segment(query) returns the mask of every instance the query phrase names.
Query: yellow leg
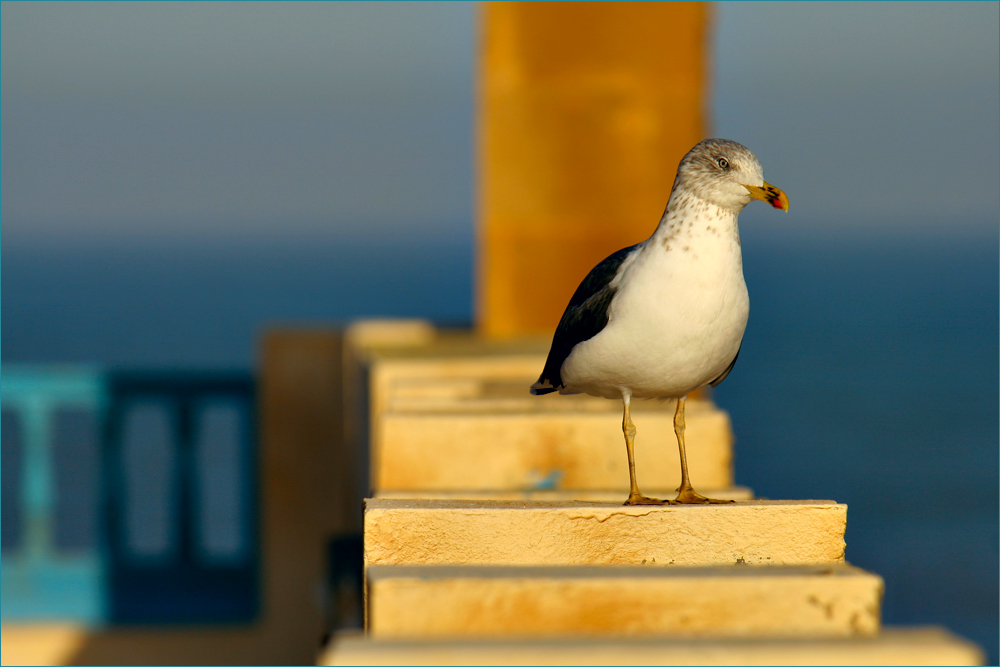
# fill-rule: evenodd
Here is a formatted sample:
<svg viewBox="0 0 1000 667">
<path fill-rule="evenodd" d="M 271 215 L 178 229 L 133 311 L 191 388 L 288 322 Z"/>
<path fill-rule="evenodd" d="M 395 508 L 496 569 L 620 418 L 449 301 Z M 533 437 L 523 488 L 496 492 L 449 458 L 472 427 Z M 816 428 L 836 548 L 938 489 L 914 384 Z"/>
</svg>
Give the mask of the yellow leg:
<svg viewBox="0 0 1000 667">
<path fill-rule="evenodd" d="M 634 440 L 636 429 L 630 417 L 630 396 L 623 396 L 624 409 L 623 420 L 623 431 L 626 443 L 630 481 L 630 495 L 624 505 L 639 505 L 668 504 L 668 502 L 653 498 L 646 497 L 639 492 L 636 479 L 634 457 Z"/>
<path fill-rule="evenodd" d="M 694 491 L 689 479 L 685 446 L 685 432 L 686 428 L 685 413 L 686 396 L 678 398 L 674 421 L 675 434 L 679 445 L 681 469 L 681 480 L 677 498 L 672 502 L 679 504 L 718 504 L 734 502 L 730 500 L 710 499 Z"/>
</svg>

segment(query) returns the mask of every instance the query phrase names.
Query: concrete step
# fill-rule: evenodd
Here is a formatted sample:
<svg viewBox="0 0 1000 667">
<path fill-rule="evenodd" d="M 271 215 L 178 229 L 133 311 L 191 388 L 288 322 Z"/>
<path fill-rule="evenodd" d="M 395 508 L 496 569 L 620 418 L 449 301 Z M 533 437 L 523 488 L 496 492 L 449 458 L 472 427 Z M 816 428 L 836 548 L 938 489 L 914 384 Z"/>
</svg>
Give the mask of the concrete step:
<svg viewBox="0 0 1000 667">
<path fill-rule="evenodd" d="M 451 402 L 451 409 L 427 408 L 422 411 L 384 411 L 373 430 L 372 471 L 374 488 L 381 491 L 502 489 L 523 490 L 552 488 L 556 489 L 591 490 L 618 488 L 627 496 L 629 478 L 619 402 L 596 399 L 575 402 L 578 409 L 568 409 L 563 401 L 575 403 L 570 397 L 529 397 L 515 401 L 516 411 L 506 410 L 504 400 L 481 399 Z M 696 489 L 727 488 L 733 485 L 732 433 L 729 415 L 707 400 L 690 401 L 687 410 L 687 450 L 691 480 Z M 637 430 L 635 453 L 637 480 L 641 489 L 676 488 L 680 480 L 679 456 L 673 428 L 673 404 L 655 404 L 657 408 L 632 411 Z M 594 400 L 602 409 L 594 409 Z"/>
<path fill-rule="evenodd" d="M 411 398 L 429 395 L 421 386 L 430 386 L 430 395 L 450 397 L 468 395 L 468 389 L 455 389 L 455 384 L 470 383 L 477 387 L 488 381 L 526 383 L 524 391 L 538 377 L 547 352 L 547 342 L 540 338 L 509 341 L 484 340 L 468 330 L 436 330 L 426 321 L 387 321 L 355 322 L 345 333 L 345 363 L 350 371 L 346 390 L 358 393 L 348 397 L 347 405 L 364 407 L 373 427 L 397 394 Z M 436 383 L 444 383 L 448 389 L 432 389 Z"/>
<path fill-rule="evenodd" d="M 480 565 L 584 565 L 607 564 L 707 565 L 743 563 L 753 565 L 822 564 L 843 562 L 847 506 L 830 500 L 790 501 L 739 501 L 726 505 L 634 506 L 596 502 L 488 501 L 367 499 L 364 520 L 365 565 L 475 564 Z"/>
<path fill-rule="evenodd" d="M 985 657 L 979 647 L 939 627 L 886 628 L 878 636 L 829 639 L 678 639 L 662 638 L 592 639 L 575 638 L 508 640 L 383 640 L 367 638 L 357 633 L 338 635 L 319 657 L 319 665 L 694 665 L 984 665 Z"/>
<path fill-rule="evenodd" d="M 368 632 L 375 639 L 466 637 L 647 636 L 718 637 L 824 637 L 873 636 L 879 632 L 883 579 L 847 564 L 816 566 L 749 567 L 732 565 L 704 567 L 598 566 L 529 567 L 513 566 L 374 566 L 368 569 Z"/>
<path fill-rule="evenodd" d="M 428 322 L 404 321 L 358 321 L 345 332 L 345 412 L 347 437 L 371 455 L 371 486 L 378 491 L 438 491 L 626 488 L 628 478 L 621 424 L 621 402 L 581 395 L 532 397 L 527 391 L 543 366 L 549 343 L 548 338 L 528 338 L 511 341 L 487 341 L 466 330 L 435 330 Z M 732 486 L 732 433 L 728 415 L 713 405 L 704 392 L 696 392 L 688 403 L 688 457 L 695 488 L 727 488 Z M 641 488 L 676 488 L 679 481 L 679 461 L 672 426 L 673 402 L 636 401 L 631 411 L 638 430 L 636 450 L 638 480 Z"/>
</svg>

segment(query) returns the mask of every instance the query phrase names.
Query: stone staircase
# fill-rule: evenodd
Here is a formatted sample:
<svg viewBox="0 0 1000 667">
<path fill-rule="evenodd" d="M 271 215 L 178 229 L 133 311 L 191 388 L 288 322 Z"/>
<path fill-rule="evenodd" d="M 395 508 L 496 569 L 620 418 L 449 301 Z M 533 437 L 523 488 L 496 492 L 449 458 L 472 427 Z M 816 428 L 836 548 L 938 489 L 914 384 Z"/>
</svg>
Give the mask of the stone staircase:
<svg viewBox="0 0 1000 667">
<path fill-rule="evenodd" d="M 366 634 L 336 636 L 321 656 L 319 664 L 982 664 L 979 648 L 939 628 L 881 629 L 882 578 L 844 562 L 847 506 L 830 500 L 760 500 L 748 489 L 733 486 L 730 418 L 705 395 L 693 397 L 688 406 L 688 454 L 693 485 L 708 495 L 736 499 L 733 505 L 625 507 L 627 476 L 618 402 L 581 396 L 530 397 L 526 391 L 543 363 L 548 341 L 485 342 L 463 333 L 437 332 L 421 322 L 368 323 L 357 325 L 347 333 L 345 369 L 359 391 L 348 399 L 348 412 L 363 416 L 352 428 L 354 436 L 370 444 L 370 480 L 376 494 L 365 502 L 364 527 Z M 639 485 L 651 495 L 670 498 L 680 479 L 670 403 L 646 402 L 634 405 Z"/>
</svg>

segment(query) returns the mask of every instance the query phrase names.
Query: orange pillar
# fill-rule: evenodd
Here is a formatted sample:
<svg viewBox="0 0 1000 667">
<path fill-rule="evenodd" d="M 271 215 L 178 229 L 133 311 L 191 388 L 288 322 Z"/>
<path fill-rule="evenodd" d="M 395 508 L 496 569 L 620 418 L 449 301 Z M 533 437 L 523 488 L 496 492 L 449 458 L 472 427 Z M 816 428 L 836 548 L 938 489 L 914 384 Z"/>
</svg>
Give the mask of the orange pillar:
<svg viewBox="0 0 1000 667">
<path fill-rule="evenodd" d="M 481 333 L 493 338 L 552 333 L 573 291 L 592 266 L 617 249 L 645 240 L 653 231 L 665 205 L 679 159 L 704 136 L 707 78 L 709 6 L 699 2 L 488 2 L 483 4 L 478 123 L 478 245 L 477 326 Z"/>
</svg>

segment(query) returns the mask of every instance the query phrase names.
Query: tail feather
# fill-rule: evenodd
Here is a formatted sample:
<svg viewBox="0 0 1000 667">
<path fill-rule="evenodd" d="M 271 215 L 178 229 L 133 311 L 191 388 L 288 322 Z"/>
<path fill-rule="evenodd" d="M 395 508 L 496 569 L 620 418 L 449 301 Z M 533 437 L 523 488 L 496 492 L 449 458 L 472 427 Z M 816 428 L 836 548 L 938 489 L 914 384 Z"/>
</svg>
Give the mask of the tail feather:
<svg viewBox="0 0 1000 667">
<path fill-rule="evenodd" d="M 554 392 L 558 390 L 558 388 L 553 386 L 546 378 L 539 378 L 539 380 L 532 385 L 529 392 L 533 395 L 542 395 Z"/>
</svg>

